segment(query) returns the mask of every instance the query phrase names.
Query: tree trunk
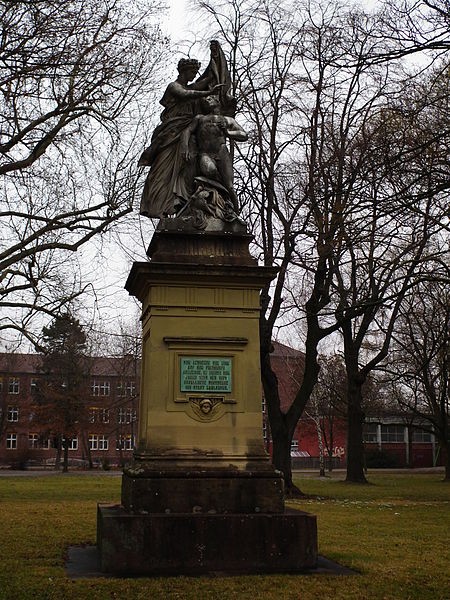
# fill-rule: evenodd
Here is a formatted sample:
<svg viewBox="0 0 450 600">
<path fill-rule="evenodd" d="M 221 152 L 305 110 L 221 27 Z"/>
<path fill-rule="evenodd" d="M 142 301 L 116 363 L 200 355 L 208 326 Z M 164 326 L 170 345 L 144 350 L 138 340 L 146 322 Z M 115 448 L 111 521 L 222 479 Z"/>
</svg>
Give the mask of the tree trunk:
<svg viewBox="0 0 450 600">
<path fill-rule="evenodd" d="M 280 409 L 280 404 L 278 392 L 278 380 L 270 365 L 270 357 L 269 352 L 265 352 L 261 348 L 261 374 L 272 437 L 273 446 L 272 457 L 272 462 L 275 468 L 283 473 L 284 477 L 285 491 L 285 497 L 302 497 L 304 494 L 292 483 L 291 455 L 290 455 L 292 435 L 288 427 L 286 416 Z"/>
<path fill-rule="evenodd" d="M 68 472 L 68 447 L 69 441 L 66 434 L 64 436 L 63 458 L 63 472 L 66 473 Z"/>
<path fill-rule="evenodd" d="M 441 454 L 443 450 L 445 455 L 444 457 L 443 455 L 443 459 L 445 463 L 445 476 L 444 480 L 448 482 L 450 482 L 450 445 L 446 440 L 446 443 L 442 443 L 441 448 Z"/>
<path fill-rule="evenodd" d="M 329 442 L 328 453 L 328 471 L 331 473 L 333 470 L 333 445 L 334 441 L 333 430 L 333 421 L 331 421 L 330 426 Z"/>
<path fill-rule="evenodd" d="M 364 417 L 361 406 L 362 402 L 362 394 L 361 392 L 362 382 L 358 381 L 356 377 L 350 377 L 347 371 L 348 382 L 347 397 L 348 408 L 347 425 L 347 470 L 346 481 L 357 483 L 368 483 L 364 474 L 364 456 L 363 433 L 363 425 Z"/>
<path fill-rule="evenodd" d="M 88 462 L 88 466 L 89 470 L 93 469 L 93 465 L 92 458 L 89 441 L 85 431 L 82 433 L 83 446 Z"/>
<path fill-rule="evenodd" d="M 55 470 L 59 470 L 60 463 L 61 457 L 61 444 L 62 444 L 60 435 L 55 439 L 57 440 L 56 445 L 56 449 L 55 466 Z"/>
<path fill-rule="evenodd" d="M 324 454 L 322 434 L 320 425 L 320 421 L 319 417 L 314 417 L 314 421 L 315 421 L 318 439 L 319 457 L 319 477 L 325 477 L 325 473 Z"/>
<path fill-rule="evenodd" d="M 290 455 L 291 443 L 287 431 L 283 428 L 277 428 L 276 432 L 272 431 L 273 450 L 272 457 L 272 461 L 275 468 L 283 473 L 284 477 L 286 496 L 290 496 L 294 486 L 292 482 L 291 455 Z"/>
<path fill-rule="evenodd" d="M 408 456 L 407 467 L 411 469 L 413 468 L 413 439 L 412 441 L 413 433 L 413 429 L 410 424 L 407 425 L 408 437 Z"/>
</svg>

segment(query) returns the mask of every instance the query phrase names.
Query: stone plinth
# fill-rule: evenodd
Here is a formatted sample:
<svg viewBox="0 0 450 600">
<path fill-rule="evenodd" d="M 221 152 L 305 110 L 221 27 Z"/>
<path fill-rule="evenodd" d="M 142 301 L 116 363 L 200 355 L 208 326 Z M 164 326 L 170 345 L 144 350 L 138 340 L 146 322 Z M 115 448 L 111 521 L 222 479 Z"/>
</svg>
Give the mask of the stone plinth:
<svg viewBox="0 0 450 600">
<path fill-rule="evenodd" d="M 144 511 L 158 513 L 192 513 L 196 512 L 211 513 L 281 513 L 284 509 L 284 488 L 282 474 L 271 469 L 264 472 L 229 470 L 205 471 L 192 470 L 174 471 L 144 471 L 138 474 L 125 470 L 122 482 L 122 505 L 127 511 L 137 513 Z"/>
<path fill-rule="evenodd" d="M 124 471 L 122 483 L 122 506 L 98 508 L 98 543 L 102 568 L 106 572 L 142 575 L 222 571 L 231 573 L 293 571 L 314 567 L 317 560 L 316 520 L 312 515 L 284 513 L 283 476 L 273 468 L 265 448 L 262 433 L 259 329 L 260 291 L 276 276 L 277 268 L 258 267 L 248 248 L 251 238 L 241 224 L 234 224 L 229 230 L 200 232 L 186 229 L 186 223 L 171 219 L 161 221 L 148 250 L 150 262 L 134 263 L 125 288 L 142 303 L 143 348 L 138 432 L 133 464 Z"/>
<path fill-rule="evenodd" d="M 172 575 L 177 574 L 196 575 L 215 572 L 231 574 L 253 573 L 297 572 L 317 565 L 317 541 L 316 520 L 314 516 L 299 512 L 274 515 L 260 514 L 207 515 L 201 514 L 150 514 L 132 515 L 119 506 L 100 505 L 98 509 L 98 540 L 102 570 L 122 575 Z"/>
</svg>

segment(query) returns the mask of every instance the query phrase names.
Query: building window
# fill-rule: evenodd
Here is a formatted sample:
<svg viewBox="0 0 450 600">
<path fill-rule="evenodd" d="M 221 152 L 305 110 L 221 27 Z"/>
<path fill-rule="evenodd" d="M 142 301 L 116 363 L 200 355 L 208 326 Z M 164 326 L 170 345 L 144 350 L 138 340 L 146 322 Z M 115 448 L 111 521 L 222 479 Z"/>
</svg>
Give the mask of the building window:
<svg viewBox="0 0 450 600">
<path fill-rule="evenodd" d="M 368 423 L 364 425 L 363 434 L 363 438 L 364 442 L 369 443 L 377 443 L 377 439 L 378 424 L 376 423 Z"/>
<path fill-rule="evenodd" d="M 264 397 L 262 397 L 262 413 L 265 414 L 266 410 L 266 402 Z"/>
<path fill-rule="evenodd" d="M 90 450 L 108 450 L 108 441 L 107 437 L 103 435 L 93 434 L 89 434 L 89 444 Z"/>
<path fill-rule="evenodd" d="M 8 394 L 19 394 L 20 385 L 19 384 L 19 379 L 14 378 L 10 378 L 8 382 Z"/>
<path fill-rule="evenodd" d="M 99 423 L 109 423 L 109 409 L 96 407 L 91 407 L 89 410 L 89 422 L 92 423 L 98 422 Z"/>
<path fill-rule="evenodd" d="M 9 449 L 17 449 L 17 434 L 13 433 L 9 434 L 8 433 L 6 440 L 6 448 Z"/>
<path fill-rule="evenodd" d="M 267 437 L 267 426 L 266 422 L 263 422 L 263 437 L 266 441 Z"/>
<path fill-rule="evenodd" d="M 51 445 L 50 443 L 50 439 L 48 438 L 41 440 L 41 448 L 46 450 L 50 449 Z"/>
<path fill-rule="evenodd" d="M 117 394 L 119 397 L 123 397 L 127 396 L 130 397 L 134 397 L 136 394 L 136 386 L 134 381 L 130 381 L 126 382 L 119 382 L 117 385 Z"/>
<path fill-rule="evenodd" d="M 18 407 L 14 406 L 8 406 L 7 414 L 7 418 L 8 422 L 17 422 L 19 419 L 19 411 Z"/>
<path fill-rule="evenodd" d="M 299 444 L 298 440 L 293 439 L 291 442 L 291 451 L 294 450 L 298 450 Z"/>
<path fill-rule="evenodd" d="M 404 426 L 400 425 L 385 425 L 381 424 L 381 441 L 385 443 L 397 443 L 404 442 L 405 440 Z"/>
<path fill-rule="evenodd" d="M 98 435 L 93 434 L 89 434 L 89 444 L 90 450 L 97 450 L 98 448 Z"/>
<path fill-rule="evenodd" d="M 431 433 L 427 431 L 420 429 L 414 429 L 412 435 L 412 441 L 416 443 L 431 443 Z"/>
<path fill-rule="evenodd" d="M 126 383 L 126 395 L 131 397 L 135 396 L 136 392 L 136 388 L 135 383 L 136 382 L 130 381 Z"/>
<path fill-rule="evenodd" d="M 36 433 L 29 433 L 28 440 L 29 444 L 29 448 L 34 449 L 38 448 L 39 444 L 39 435 Z"/>
<path fill-rule="evenodd" d="M 129 451 L 133 449 L 133 439 L 131 435 L 129 434 L 130 435 L 123 436 L 119 436 L 119 437 L 116 441 L 116 450 L 119 451 L 120 449 Z"/>
<path fill-rule="evenodd" d="M 119 408 L 118 411 L 118 423 L 125 424 L 130 424 L 133 420 L 133 422 L 136 421 L 136 410 L 131 409 L 133 408 L 127 407 L 129 408 Z"/>
<path fill-rule="evenodd" d="M 68 438 L 68 450 L 77 450 L 78 448 L 78 437 Z M 65 440 L 63 437 L 62 442 L 62 448 L 66 447 L 65 446 Z"/>
<path fill-rule="evenodd" d="M 100 382 L 94 380 L 91 386 L 91 391 L 93 396 L 109 396 L 110 394 L 110 383 L 107 381 Z"/>
<path fill-rule="evenodd" d="M 30 382 L 30 392 L 31 394 L 35 394 L 37 390 L 37 379 L 32 378 Z"/>
</svg>

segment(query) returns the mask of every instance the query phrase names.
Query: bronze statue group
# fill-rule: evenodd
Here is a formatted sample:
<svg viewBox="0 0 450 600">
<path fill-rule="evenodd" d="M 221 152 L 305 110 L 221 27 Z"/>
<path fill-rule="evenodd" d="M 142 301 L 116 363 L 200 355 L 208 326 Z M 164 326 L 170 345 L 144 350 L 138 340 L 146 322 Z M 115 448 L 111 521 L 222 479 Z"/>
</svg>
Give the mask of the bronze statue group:
<svg viewBox="0 0 450 600">
<path fill-rule="evenodd" d="M 247 134 L 235 120 L 236 101 L 230 93 L 231 81 L 223 52 L 218 42 L 214 40 L 210 44 L 211 56 L 208 66 L 201 76 L 195 80 L 201 65 L 196 59 L 181 59 L 178 64 L 178 78 L 168 85 L 160 102 L 164 108 L 160 123 L 153 133 L 150 146 L 144 151 L 139 161 L 139 166 L 151 166 L 145 182 L 140 211 L 142 215 L 153 218 L 159 218 L 173 215 L 193 219 L 194 227 L 205 228 L 209 217 L 229 222 L 237 219 L 238 201 L 233 185 L 233 173 L 232 162 L 227 143 L 228 139 L 239 142 L 247 140 Z"/>
</svg>

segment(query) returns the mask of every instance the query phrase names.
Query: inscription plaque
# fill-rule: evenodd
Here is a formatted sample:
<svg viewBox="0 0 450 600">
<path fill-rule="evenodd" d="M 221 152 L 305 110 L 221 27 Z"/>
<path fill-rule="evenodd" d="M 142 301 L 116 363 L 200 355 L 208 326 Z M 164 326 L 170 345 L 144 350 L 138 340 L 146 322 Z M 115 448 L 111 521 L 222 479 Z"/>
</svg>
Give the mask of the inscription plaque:
<svg viewBox="0 0 450 600">
<path fill-rule="evenodd" d="M 231 392 L 232 374 L 231 358 L 223 357 L 182 357 L 180 368 L 180 386 L 182 392 Z"/>
</svg>

